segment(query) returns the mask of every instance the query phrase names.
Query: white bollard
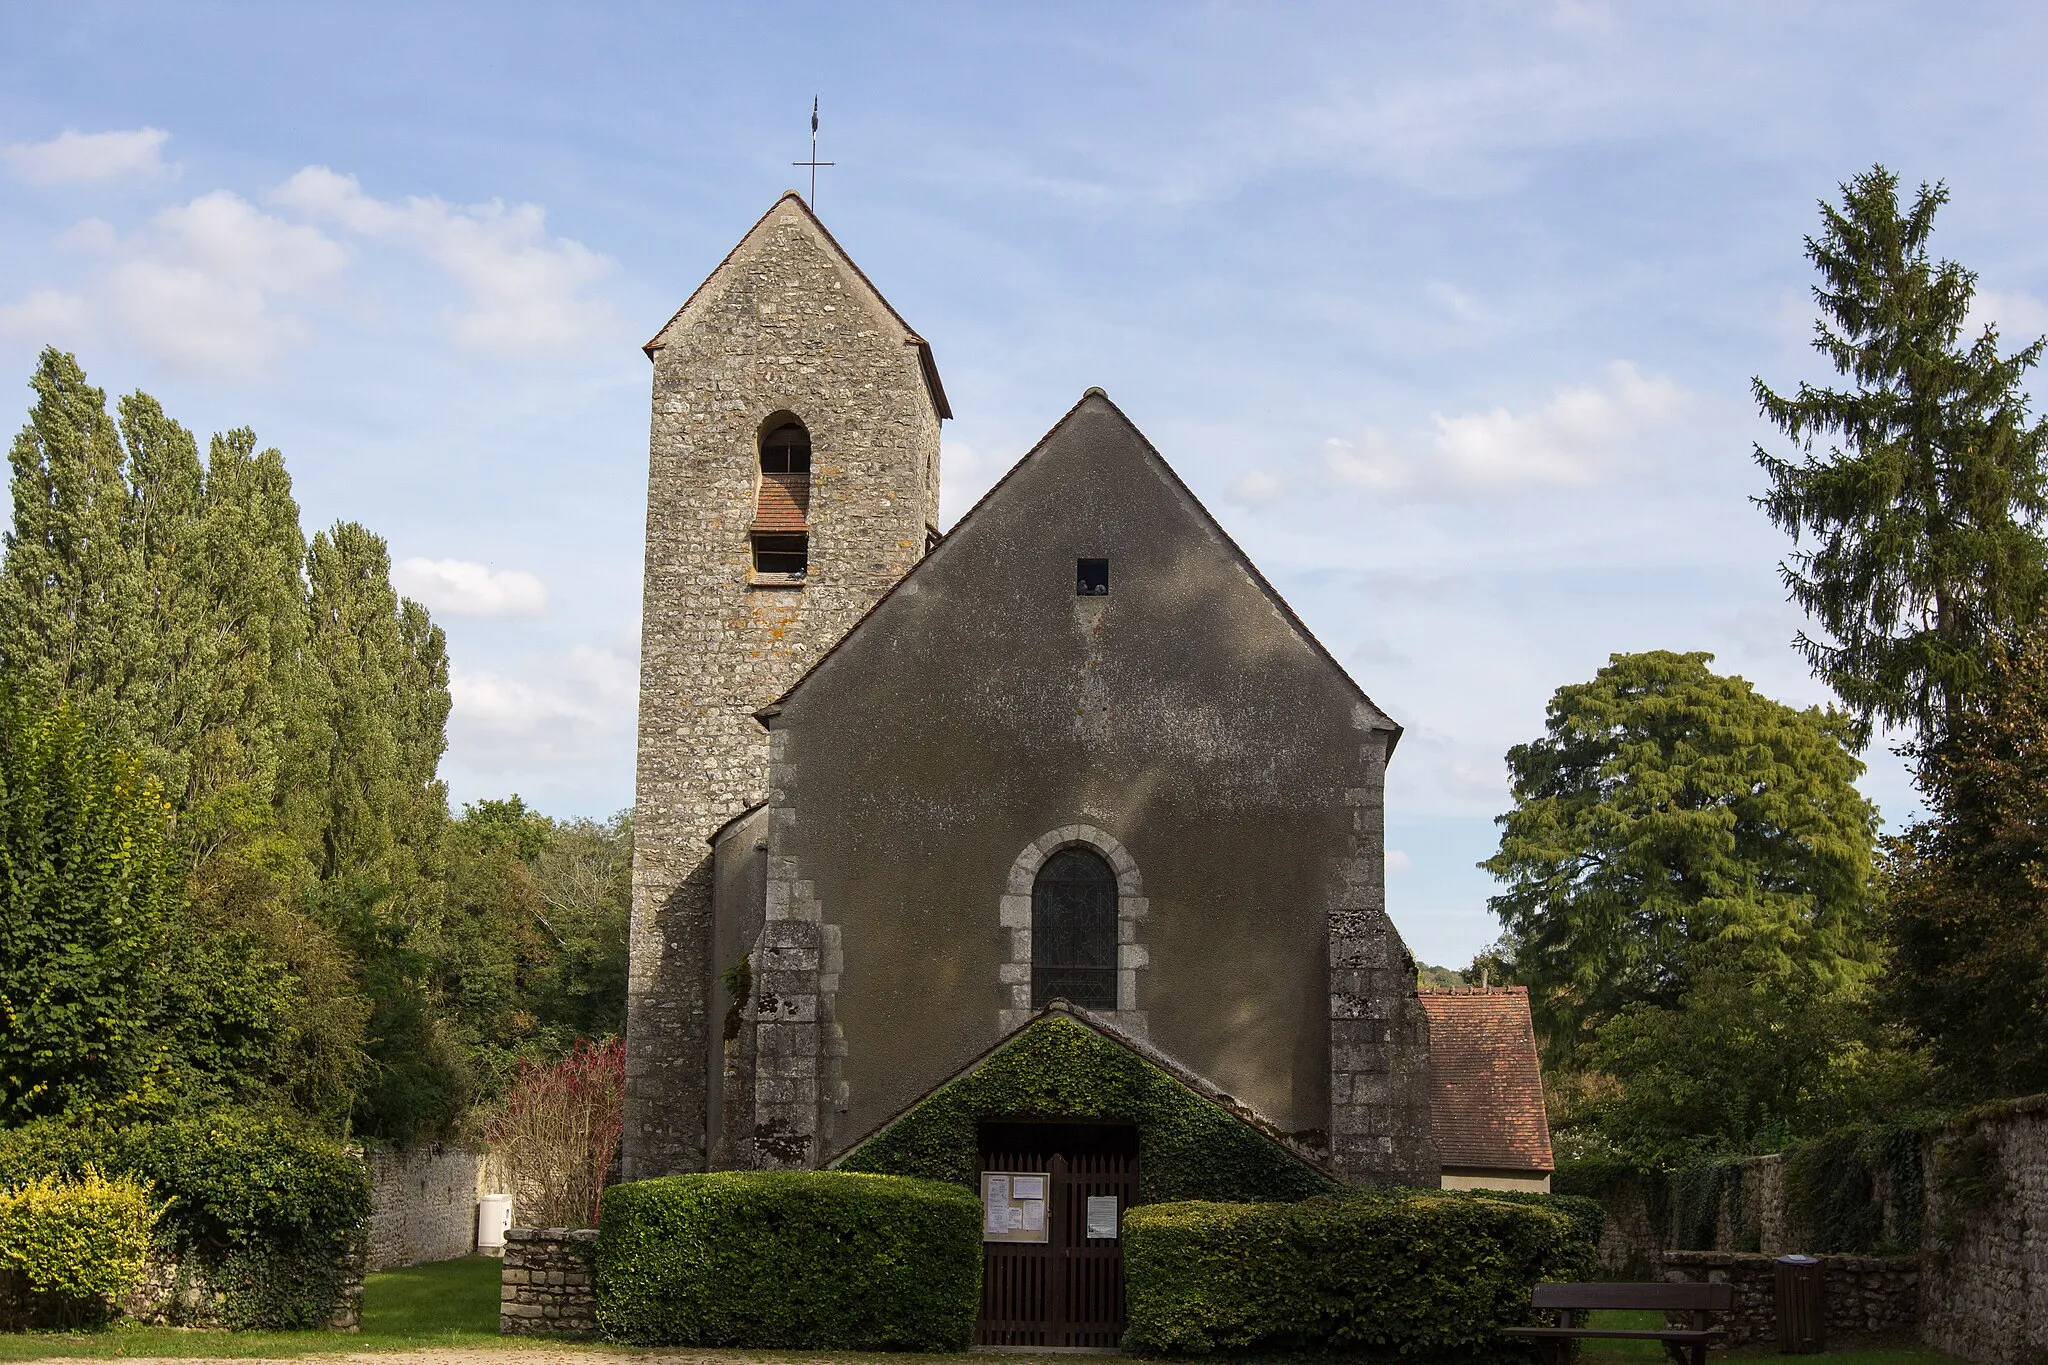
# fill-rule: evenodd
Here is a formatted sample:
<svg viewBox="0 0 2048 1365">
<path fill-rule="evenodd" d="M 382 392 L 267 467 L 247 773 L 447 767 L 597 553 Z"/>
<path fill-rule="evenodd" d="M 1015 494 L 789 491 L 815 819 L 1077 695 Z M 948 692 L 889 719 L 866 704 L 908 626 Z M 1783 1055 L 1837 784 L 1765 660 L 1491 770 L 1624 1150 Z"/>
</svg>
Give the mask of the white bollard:
<svg viewBox="0 0 2048 1365">
<path fill-rule="evenodd" d="M 476 1247 L 481 1254 L 502 1256 L 505 1243 L 505 1232 L 512 1224 L 512 1196 L 508 1194 L 488 1194 L 479 1196 L 477 1210 Z"/>
</svg>

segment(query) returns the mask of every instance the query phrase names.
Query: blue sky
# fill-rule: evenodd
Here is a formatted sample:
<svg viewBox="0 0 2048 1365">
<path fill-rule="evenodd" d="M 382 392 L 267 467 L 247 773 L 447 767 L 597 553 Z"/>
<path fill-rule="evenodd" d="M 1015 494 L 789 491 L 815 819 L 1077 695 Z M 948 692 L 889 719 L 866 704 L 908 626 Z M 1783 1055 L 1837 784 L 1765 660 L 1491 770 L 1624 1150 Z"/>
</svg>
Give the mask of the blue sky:
<svg viewBox="0 0 2048 1365">
<path fill-rule="evenodd" d="M 1749 378 L 1817 378 L 1802 239 L 1834 185 L 1874 162 L 1952 187 L 1937 247 L 1981 272 L 1980 312 L 2018 342 L 2048 330 L 2042 10 L 2014 5 L 785 5 L 73 4 L 0 8 L 0 373 L 25 379 L 41 344 L 64 345 L 110 390 L 148 389 L 200 433 L 246 424 L 286 453 L 310 528 L 355 518 L 389 538 L 402 587 L 429 603 L 450 635 L 456 704 L 444 774 L 457 801 L 516 790 L 552 814 L 602 814 L 630 804 L 649 366 L 637 349 L 798 171 L 812 95 L 824 102 L 820 215 L 935 350 L 956 412 L 943 449 L 950 520 L 1094 383 L 1142 426 L 1341 660 L 1408 730 L 1389 776 L 1390 901 L 1422 958 L 1462 964 L 1496 932 L 1484 906 L 1507 746 L 1538 734 L 1547 696 L 1623 649 L 1702 649 L 1787 702 L 1824 699 L 1787 643 L 1799 624 L 1774 574 L 1786 544 L 1757 513 Z M 1912 813 L 1911 784 L 1880 743 L 1865 787 L 1894 822 Z"/>
</svg>

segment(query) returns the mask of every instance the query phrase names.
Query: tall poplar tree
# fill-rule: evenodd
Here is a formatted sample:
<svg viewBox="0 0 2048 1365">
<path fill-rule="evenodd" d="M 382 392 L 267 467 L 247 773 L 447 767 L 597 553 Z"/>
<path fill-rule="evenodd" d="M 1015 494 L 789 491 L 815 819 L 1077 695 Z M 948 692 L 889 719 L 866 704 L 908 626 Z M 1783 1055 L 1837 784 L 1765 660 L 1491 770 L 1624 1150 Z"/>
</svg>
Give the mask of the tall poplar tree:
<svg viewBox="0 0 2048 1365">
<path fill-rule="evenodd" d="M 386 542 L 355 523 L 344 522 L 314 537 L 308 558 L 311 617 L 308 654 L 313 674 L 306 688 L 307 739 L 298 760 L 307 766 L 297 786 L 315 798 L 298 811 L 322 878 L 353 877 L 389 884 L 404 881 L 417 867 L 418 854 L 446 820 L 445 792 L 433 775 L 444 747 L 449 701 L 445 638 L 417 604 L 400 599 L 391 586 Z"/>
<path fill-rule="evenodd" d="M 1821 203 L 1822 231 L 1805 246 L 1822 279 L 1812 292 L 1821 309 L 1813 345 L 1851 385 L 1837 389 L 1803 383 L 1788 397 L 1753 379 L 1759 409 L 1798 447 L 1792 458 L 1754 449 L 1772 488 L 1757 500 L 1778 527 L 1812 544 L 1780 565 L 1791 598 L 1823 629 L 1825 639 L 1800 632 L 1796 644 L 1849 710 L 1865 740 L 1876 722 L 1910 728 L 1925 749 L 1939 743 L 1967 696 L 1983 682 L 1996 641 L 2032 624 L 2048 587 L 2048 553 L 2034 523 L 2048 506 L 2048 423 L 2030 419 L 2022 381 L 2043 354 L 2043 339 L 2003 356 L 1995 327 L 1987 326 L 1966 346 L 1962 340 L 1977 276 L 1952 261 L 1931 259 L 1929 244 L 1937 210 L 1949 200 L 1945 186 L 1922 187 L 1902 211 L 1897 177 L 1879 165 L 1842 186 L 1842 204 Z"/>
<path fill-rule="evenodd" d="M 176 813 L 191 805 L 192 755 L 210 698 L 216 633 L 208 619 L 198 535 L 203 476 L 193 433 L 167 417 L 156 399 L 137 391 L 118 403 L 128 486 L 126 541 L 138 561 L 144 631 L 131 667 L 151 682 L 137 708 L 154 768 Z"/>
<path fill-rule="evenodd" d="M 13 525 L 5 537 L 6 559 L 0 570 L 0 662 L 15 680 L 48 696 L 65 695 L 97 724 L 131 748 L 142 748 L 151 736 L 156 689 L 140 550 L 129 534 L 131 498 L 116 428 L 106 409 L 105 392 L 92 387 L 73 356 L 46 347 L 30 382 L 36 397 L 27 424 L 11 446 Z"/>
</svg>

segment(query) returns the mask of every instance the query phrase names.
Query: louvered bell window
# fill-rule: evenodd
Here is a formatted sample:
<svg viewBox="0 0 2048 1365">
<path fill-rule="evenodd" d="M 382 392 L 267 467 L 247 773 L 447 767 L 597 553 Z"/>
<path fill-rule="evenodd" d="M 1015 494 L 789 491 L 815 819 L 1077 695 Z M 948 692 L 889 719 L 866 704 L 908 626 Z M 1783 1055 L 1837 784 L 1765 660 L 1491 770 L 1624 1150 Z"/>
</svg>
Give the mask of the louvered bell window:
<svg viewBox="0 0 2048 1365">
<path fill-rule="evenodd" d="M 760 455 L 760 471 L 755 510 L 750 529 L 756 582 L 800 584 L 807 574 L 811 455 L 809 434 L 799 422 L 782 423 L 763 437 Z"/>
</svg>

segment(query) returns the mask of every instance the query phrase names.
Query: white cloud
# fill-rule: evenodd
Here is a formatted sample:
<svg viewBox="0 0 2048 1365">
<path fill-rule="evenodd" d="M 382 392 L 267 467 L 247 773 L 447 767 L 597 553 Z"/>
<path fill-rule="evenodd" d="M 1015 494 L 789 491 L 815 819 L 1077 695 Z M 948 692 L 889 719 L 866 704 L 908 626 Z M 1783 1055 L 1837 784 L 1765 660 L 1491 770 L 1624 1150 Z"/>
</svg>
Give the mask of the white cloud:
<svg viewBox="0 0 2048 1365">
<path fill-rule="evenodd" d="M 458 341 L 478 349 L 515 351 L 549 349 L 571 344 L 608 326 L 613 316 L 608 304 L 580 297 L 581 290 L 612 272 L 614 262 L 571 239 L 547 235 L 544 210 L 532 203 L 508 207 L 501 201 L 457 207 L 436 198 L 413 196 L 399 203 L 366 196 L 356 178 L 320 165 L 303 168 L 273 194 L 273 201 L 308 217 L 332 221 L 361 237 L 394 242 L 419 253 L 464 288 L 468 306 L 451 311 L 450 321 Z"/>
<path fill-rule="evenodd" d="M 78 295 L 54 290 L 37 290 L 13 305 L 0 306 L 0 335 L 37 345 L 54 344 L 76 347 L 90 330 L 90 310 L 85 300 Z"/>
<path fill-rule="evenodd" d="M 1999 328 L 2002 350 L 2008 351 L 2019 349 L 2048 333 L 2048 304 L 2027 293 L 1979 290 L 1973 298 L 1963 340 L 1966 345 L 1988 324 L 1994 324 Z"/>
<path fill-rule="evenodd" d="M 1410 872 L 1413 868 L 1413 860 L 1406 852 L 1396 849 L 1389 849 L 1386 853 L 1386 870 L 1389 875 Z"/>
<path fill-rule="evenodd" d="M 532 573 L 516 570 L 491 570 L 485 565 L 454 559 L 431 560 L 423 557 L 410 557 L 396 564 L 392 577 L 400 591 L 439 613 L 493 617 L 536 617 L 544 615 L 549 601 L 544 583 Z"/>
<path fill-rule="evenodd" d="M 987 454 L 969 442 L 948 435 L 943 438 L 941 457 L 941 524 L 948 529 L 975 504 L 1011 465 L 1013 460 Z"/>
<path fill-rule="evenodd" d="M 1241 505 L 1252 506 L 1274 501 L 1285 491 L 1285 484 L 1277 472 L 1264 468 L 1255 468 L 1239 476 L 1226 490 L 1226 499 Z"/>
<path fill-rule="evenodd" d="M 312 228 L 268 216 L 229 191 L 216 191 L 157 213 L 147 225 L 125 236 L 103 220 L 87 219 L 65 233 L 65 243 L 97 259 L 92 277 L 77 291 L 41 290 L 0 311 L 0 326 L 12 335 L 41 330 L 43 340 L 112 331 L 175 367 L 240 373 L 259 368 L 307 335 L 303 321 L 276 309 L 279 298 L 308 295 L 329 285 L 349 263 L 348 249 Z"/>
<path fill-rule="evenodd" d="M 85 133 L 70 129 L 45 142 L 9 144 L 2 153 L 21 178 L 33 184 L 47 185 L 158 178 L 168 172 L 160 151 L 169 134 L 152 126 L 133 130 Z"/>
<path fill-rule="evenodd" d="M 1668 378 L 1645 378 L 1631 362 L 1612 362 L 1602 384 L 1566 388 L 1540 409 L 1518 414 L 1503 408 L 1452 417 L 1437 414 L 1427 435 L 1401 444 L 1372 428 L 1354 440 L 1329 439 L 1325 459 L 1339 481 L 1377 493 L 1425 497 L 1498 495 L 1543 488 L 1582 488 L 1604 482 L 1640 462 L 1640 444 L 1647 435 L 1676 421 L 1686 410 L 1690 397 Z"/>
<path fill-rule="evenodd" d="M 636 716 L 637 668 L 631 657 L 580 644 L 564 656 L 533 660 L 519 676 L 455 666 L 451 669 L 450 753 L 471 768 L 514 771 L 579 764 L 608 749 L 608 741 L 633 731 Z"/>
</svg>

